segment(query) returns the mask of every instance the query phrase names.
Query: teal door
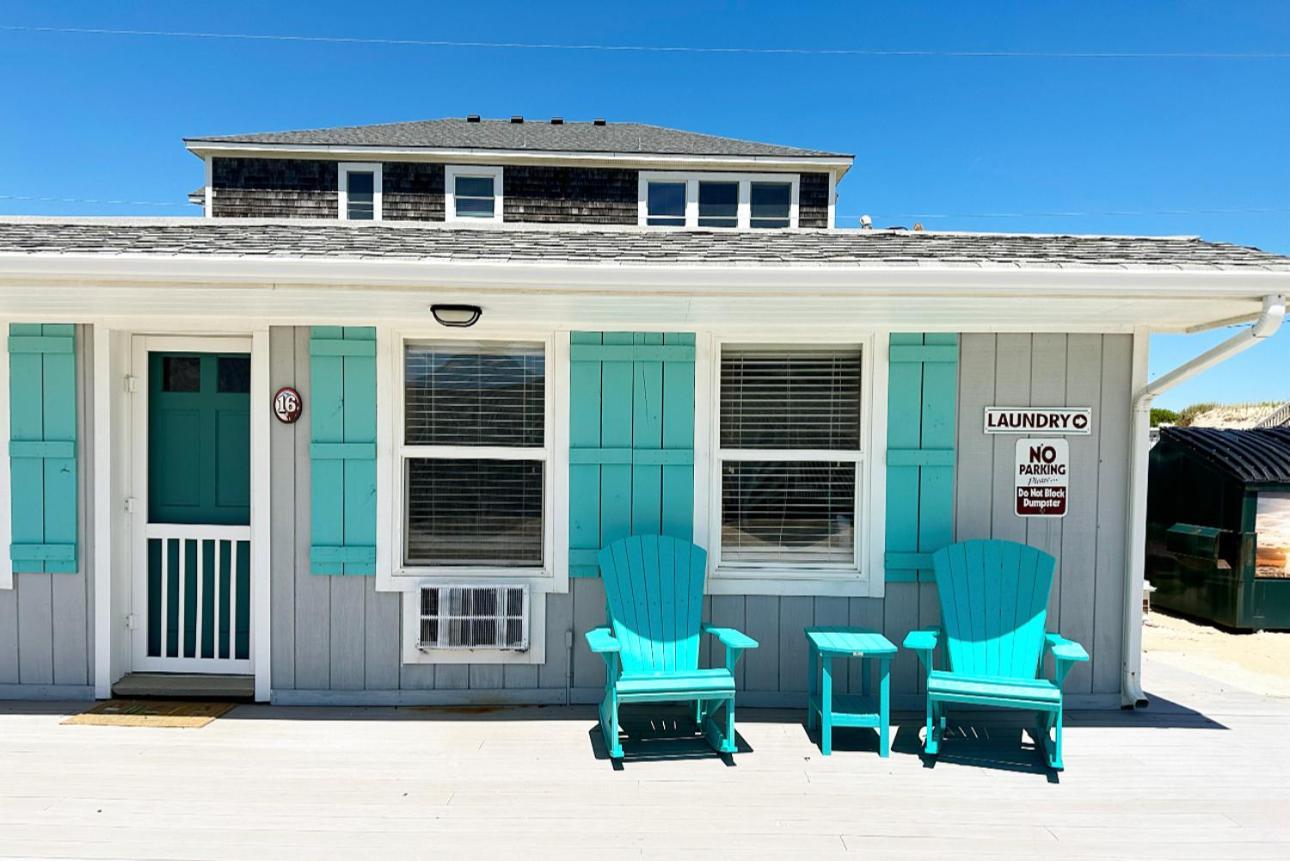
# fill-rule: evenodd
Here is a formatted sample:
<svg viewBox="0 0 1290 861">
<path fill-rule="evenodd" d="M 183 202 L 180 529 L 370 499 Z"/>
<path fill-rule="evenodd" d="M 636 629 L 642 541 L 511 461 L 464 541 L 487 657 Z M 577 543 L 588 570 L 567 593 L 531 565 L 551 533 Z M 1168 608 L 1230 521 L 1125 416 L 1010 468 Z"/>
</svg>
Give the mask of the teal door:
<svg viewBox="0 0 1290 861">
<path fill-rule="evenodd" d="M 241 353 L 151 352 L 147 353 L 147 616 L 145 652 L 135 668 L 186 672 L 236 672 L 250 670 L 250 355 Z"/>
<path fill-rule="evenodd" d="M 237 354 L 155 353 L 149 353 L 149 464 L 148 491 L 149 523 L 220 524 L 249 525 L 250 453 L 250 355 Z"/>
</svg>

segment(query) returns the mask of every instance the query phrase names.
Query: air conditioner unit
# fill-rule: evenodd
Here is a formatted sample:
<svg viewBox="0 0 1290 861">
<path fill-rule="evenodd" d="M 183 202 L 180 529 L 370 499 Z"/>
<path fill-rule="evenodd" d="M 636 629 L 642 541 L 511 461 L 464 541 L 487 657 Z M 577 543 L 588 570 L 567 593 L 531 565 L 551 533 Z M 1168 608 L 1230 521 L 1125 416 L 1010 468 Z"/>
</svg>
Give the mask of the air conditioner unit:
<svg viewBox="0 0 1290 861">
<path fill-rule="evenodd" d="M 435 585 L 420 587 L 420 630 L 418 648 L 424 651 L 448 649 L 452 650 L 479 649 L 526 651 L 529 646 L 529 590 L 528 585 Z"/>
</svg>

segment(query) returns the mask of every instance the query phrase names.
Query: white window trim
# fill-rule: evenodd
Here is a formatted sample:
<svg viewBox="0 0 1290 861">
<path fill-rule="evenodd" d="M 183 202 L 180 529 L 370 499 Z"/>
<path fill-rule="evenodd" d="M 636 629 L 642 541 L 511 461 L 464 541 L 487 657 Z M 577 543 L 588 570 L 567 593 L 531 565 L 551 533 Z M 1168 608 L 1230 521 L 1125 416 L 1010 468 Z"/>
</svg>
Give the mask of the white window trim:
<svg viewBox="0 0 1290 861">
<path fill-rule="evenodd" d="M 771 230 L 797 229 L 799 225 L 799 205 L 800 173 L 756 173 L 641 171 L 638 175 L 638 225 L 656 230 L 680 229 L 670 225 L 648 225 L 648 185 L 652 182 L 685 182 L 686 189 L 685 228 L 709 230 L 751 230 L 751 184 L 764 182 L 790 184 L 789 226 L 785 228 L 767 228 Z M 698 197 L 699 183 L 704 181 L 738 182 L 739 190 L 736 227 L 698 227 L 699 212 Z"/>
<path fill-rule="evenodd" d="M 383 186 L 382 163 L 376 162 L 339 162 L 338 167 L 338 185 L 339 201 L 338 212 L 339 220 L 350 221 L 348 214 L 348 176 L 350 172 L 363 173 L 373 173 L 373 222 L 383 221 Z M 354 223 L 365 223 L 356 219 Z"/>
<path fill-rule="evenodd" d="M 503 176 L 503 166 L 494 166 L 446 165 L 445 170 L 445 221 L 452 222 L 482 224 L 500 224 L 503 220 L 504 199 Z M 494 212 L 491 218 L 460 216 L 456 214 L 455 184 L 457 177 L 484 177 L 494 179 Z"/>
<path fill-rule="evenodd" d="M 378 389 L 377 591 L 403 592 L 402 662 L 406 664 L 542 664 L 545 660 L 545 595 L 568 592 L 568 426 L 569 332 L 547 329 L 490 329 L 485 322 L 469 329 L 449 329 L 431 324 L 413 329 L 377 328 Z M 409 566 L 403 565 L 404 451 L 421 448 L 402 445 L 404 415 L 403 354 L 405 341 L 491 341 L 543 343 L 546 351 L 546 410 L 544 432 L 544 563 L 541 567 Z M 419 590 L 422 585 L 443 585 L 473 581 L 528 585 L 530 590 L 530 648 L 526 651 L 483 649 L 422 651 L 416 647 L 419 628 Z"/>
<path fill-rule="evenodd" d="M 11 539 L 11 481 L 9 447 L 11 427 L 10 418 L 10 359 L 8 347 L 9 320 L 0 320 L 6 341 L 0 350 L 0 548 L 4 549 L 0 557 L 0 590 L 12 589 L 14 580 L 9 550 Z"/>
<path fill-rule="evenodd" d="M 887 350 L 888 336 L 885 331 L 850 331 L 776 334 L 756 333 L 714 333 L 701 340 L 696 356 L 696 405 L 706 405 L 696 412 L 695 540 L 709 550 L 708 590 L 709 594 L 849 596 L 883 597 L 884 591 L 885 508 L 886 470 L 880 453 L 886 449 Z M 825 343 L 858 346 L 861 351 L 861 437 L 858 451 L 775 451 L 776 460 L 839 460 L 856 462 L 856 501 L 855 554 L 853 564 L 833 564 L 721 563 L 721 460 L 752 459 L 767 456 L 768 452 L 720 449 L 720 357 L 722 347 L 752 345 L 794 347 L 814 346 Z"/>
</svg>

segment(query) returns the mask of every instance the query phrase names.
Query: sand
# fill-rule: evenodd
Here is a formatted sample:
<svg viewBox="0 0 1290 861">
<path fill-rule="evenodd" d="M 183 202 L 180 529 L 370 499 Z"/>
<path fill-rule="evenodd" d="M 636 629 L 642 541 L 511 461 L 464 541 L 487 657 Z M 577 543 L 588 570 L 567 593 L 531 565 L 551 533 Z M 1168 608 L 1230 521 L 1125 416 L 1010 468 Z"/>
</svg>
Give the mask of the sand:
<svg viewBox="0 0 1290 861">
<path fill-rule="evenodd" d="M 1261 632 L 1250 634 L 1232 633 L 1172 616 L 1153 609 L 1146 622 L 1143 632 L 1143 649 L 1156 661 L 1212 678 L 1238 688 L 1268 696 L 1290 698 L 1290 632 Z M 1144 684 L 1150 689 L 1150 679 L 1144 679 Z"/>
</svg>

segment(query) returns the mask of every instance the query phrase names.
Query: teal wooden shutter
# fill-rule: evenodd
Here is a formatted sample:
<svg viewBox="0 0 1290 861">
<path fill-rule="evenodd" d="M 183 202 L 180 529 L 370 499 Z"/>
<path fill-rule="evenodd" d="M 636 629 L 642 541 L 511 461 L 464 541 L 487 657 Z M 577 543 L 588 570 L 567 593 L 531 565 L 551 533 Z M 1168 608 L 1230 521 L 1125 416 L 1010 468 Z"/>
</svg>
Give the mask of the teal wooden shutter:
<svg viewBox="0 0 1290 861">
<path fill-rule="evenodd" d="M 11 324 L 8 345 L 10 357 L 10 445 L 12 541 L 10 551 L 13 572 L 75 573 L 78 569 L 77 538 L 77 485 L 75 329 L 72 324 Z"/>
<path fill-rule="evenodd" d="M 953 541 L 955 439 L 957 394 L 958 334 L 908 333 L 890 335 L 887 461 L 886 551 L 884 557 L 887 581 L 934 581 L 931 554 Z"/>
<path fill-rule="evenodd" d="M 569 574 L 574 577 L 598 575 L 596 555 L 603 546 L 631 534 L 663 534 L 690 541 L 693 533 L 695 336 L 683 333 L 573 332 L 570 338 L 570 535 Z"/>
<path fill-rule="evenodd" d="M 375 575 L 376 552 L 376 337 L 375 328 L 318 326 L 312 328 L 310 346 L 311 436 L 311 572 L 326 575 Z"/>
</svg>

